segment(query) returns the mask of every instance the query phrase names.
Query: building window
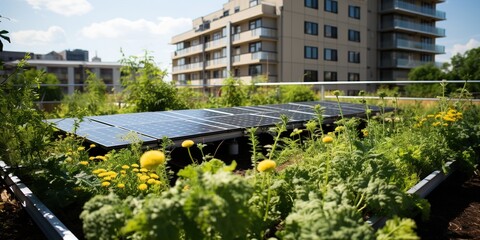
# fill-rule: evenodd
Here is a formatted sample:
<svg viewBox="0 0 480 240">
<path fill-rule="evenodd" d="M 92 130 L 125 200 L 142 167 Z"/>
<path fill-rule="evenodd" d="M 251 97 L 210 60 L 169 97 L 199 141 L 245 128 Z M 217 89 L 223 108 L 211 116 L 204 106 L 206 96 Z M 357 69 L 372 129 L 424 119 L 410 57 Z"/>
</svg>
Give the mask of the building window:
<svg viewBox="0 0 480 240">
<path fill-rule="evenodd" d="M 318 9 L 318 0 L 305 0 L 305 7 L 316 9 Z"/>
<path fill-rule="evenodd" d="M 318 59 L 318 49 L 317 47 L 305 46 L 304 49 L 304 57 L 307 59 Z"/>
<path fill-rule="evenodd" d="M 305 21 L 304 26 L 304 30 L 305 34 L 314 35 L 318 35 L 318 25 L 317 23 L 309 22 Z"/>
<path fill-rule="evenodd" d="M 360 42 L 360 33 L 359 31 L 351 30 L 349 28 L 348 35 L 348 39 L 349 41 Z"/>
<path fill-rule="evenodd" d="M 240 77 L 240 69 L 239 68 L 235 68 L 234 71 L 234 77 Z"/>
<path fill-rule="evenodd" d="M 326 12 L 338 13 L 338 2 L 335 0 L 325 0 L 325 4 L 324 9 Z"/>
<path fill-rule="evenodd" d="M 348 53 L 348 62 L 351 63 L 360 63 L 360 52 L 350 51 Z"/>
<path fill-rule="evenodd" d="M 184 42 L 181 42 L 176 44 L 177 51 L 180 50 L 184 49 L 185 48 L 184 45 L 185 47 Z"/>
<path fill-rule="evenodd" d="M 356 6 L 349 5 L 349 17 L 351 18 L 360 19 L 360 7 Z"/>
<path fill-rule="evenodd" d="M 257 42 L 253 43 L 250 43 L 249 46 L 249 53 L 252 53 L 261 51 L 262 46 L 261 42 Z"/>
<path fill-rule="evenodd" d="M 337 81 L 337 72 L 329 71 L 325 71 L 324 74 L 324 81 Z"/>
<path fill-rule="evenodd" d="M 238 6 L 237 5 L 234 9 L 235 14 L 236 13 L 240 11 L 240 7 Z"/>
<path fill-rule="evenodd" d="M 348 73 L 348 81 L 360 81 L 360 74 L 358 73 Z"/>
<path fill-rule="evenodd" d="M 262 66 L 261 64 L 257 64 L 255 65 L 249 65 L 249 76 L 256 76 L 262 74 Z"/>
<path fill-rule="evenodd" d="M 329 61 L 337 61 L 337 50 L 335 49 L 331 49 L 325 48 L 324 51 L 324 60 Z"/>
<path fill-rule="evenodd" d="M 318 71 L 314 70 L 304 70 L 304 74 L 303 81 L 306 82 L 317 82 L 318 80 Z"/>
<path fill-rule="evenodd" d="M 229 10 L 227 10 L 223 12 L 223 17 L 229 16 Z"/>
<path fill-rule="evenodd" d="M 254 30 L 252 29 L 260 28 L 262 24 L 262 23 L 261 19 L 255 19 L 257 20 L 253 20 L 249 22 L 249 30 Z"/>
<path fill-rule="evenodd" d="M 334 38 L 336 39 L 338 37 L 337 32 L 337 27 L 328 25 L 325 25 L 324 28 L 324 36 L 328 38 Z"/>
<path fill-rule="evenodd" d="M 250 2 L 249 6 L 252 7 L 258 5 L 258 0 L 250 0 Z"/>
</svg>

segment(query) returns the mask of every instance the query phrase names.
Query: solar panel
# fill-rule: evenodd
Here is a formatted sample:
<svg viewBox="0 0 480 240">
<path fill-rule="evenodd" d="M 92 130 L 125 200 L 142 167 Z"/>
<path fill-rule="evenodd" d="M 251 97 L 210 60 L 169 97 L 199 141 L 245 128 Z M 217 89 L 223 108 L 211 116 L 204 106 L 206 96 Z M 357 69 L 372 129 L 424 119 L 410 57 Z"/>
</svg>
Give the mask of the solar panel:
<svg viewBox="0 0 480 240">
<path fill-rule="evenodd" d="M 283 115 L 287 116 L 289 118 L 289 122 L 309 121 L 310 120 L 315 118 L 316 117 L 312 114 L 309 114 L 297 112 L 289 111 L 281 111 L 279 112 L 273 112 L 269 113 L 259 114 L 257 115 L 266 116 L 279 118 Z"/>
<path fill-rule="evenodd" d="M 68 132 L 73 132 L 74 128 L 74 124 L 76 123 L 78 124 L 77 131 L 80 130 L 92 129 L 101 128 L 107 127 L 107 125 L 93 121 L 87 118 L 83 118 L 82 122 L 79 119 L 75 118 L 66 118 L 64 119 L 51 119 L 47 120 L 47 122 L 55 124 L 55 127 L 63 131 Z"/>
<path fill-rule="evenodd" d="M 177 117 L 182 118 L 200 118 L 200 119 L 212 117 L 223 116 L 227 116 L 231 114 L 213 111 L 210 111 L 202 109 L 195 109 L 193 110 L 183 110 L 171 111 L 171 113 L 176 115 Z"/>
<path fill-rule="evenodd" d="M 77 131 L 77 135 L 85 138 L 90 141 L 100 145 L 107 148 L 126 146 L 132 143 L 134 139 L 138 139 L 144 142 L 145 144 L 150 143 L 156 143 L 157 139 L 149 137 L 136 133 L 127 130 L 114 127 L 103 127 L 105 128 L 100 128 L 81 130 Z"/>
<path fill-rule="evenodd" d="M 258 107 L 265 107 L 274 109 L 285 110 L 295 110 L 302 111 L 302 109 L 310 109 L 313 107 L 307 106 L 302 106 L 291 104 L 273 104 L 269 105 L 261 105 Z"/>
<path fill-rule="evenodd" d="M 261 112 L 262 110 L 250 108 L 244 107 L 233 107 L 231 108 L 223 108 L 207 109 L 205 110 L 213 111 L 230 114 L 235 114 L 235 115 L 252 113 Z"/>
<path fill-rule="evenodd" d="M 112 115 L 94 116 L 88 118 L 107 124 L 114 126 L 120 126 L 129 125 L 137 123 L 149 123 L 165 121 L 174 121 L 180 119 L 180 116 L 176 115 L 171 112 L 143 112 L 141 113 L 119 114 Z"/>
<path fill-rule="evenodd" d="M 273 118 L 265 116 L 261 116 L 248 114 L 243 114 L 245 115 L 235 115 L 224 117 L 217 117 L 208 119 L 208 121 L 210 121 L 219 124 L 226 124 L 240 128 L 246 128 L 260 126 L 271 126 L 281 121 L 281 120 L 277 118 Z"/>
<path fill-rule="evenodd" d="M 161 139 L 164 137 L 167 137 L 171 139 L 182 138 L 188 138 L 205 134 L 225 132 L 226 128 L 222 128 L 190 121 L 184 120 L 178 120 L 174 122 L 160 122 L 156 123 L 138 124 L 122 126 L 126 129 L 138 132 L 139 133 L 147 135 L 154 138 Z"/>
</svg>

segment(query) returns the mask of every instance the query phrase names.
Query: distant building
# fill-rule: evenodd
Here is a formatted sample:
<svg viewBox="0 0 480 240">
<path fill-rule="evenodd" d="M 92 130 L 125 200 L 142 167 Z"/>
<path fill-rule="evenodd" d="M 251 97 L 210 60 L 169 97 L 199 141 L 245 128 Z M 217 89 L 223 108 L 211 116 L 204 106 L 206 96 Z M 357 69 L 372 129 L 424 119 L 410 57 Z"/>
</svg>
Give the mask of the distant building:
<svg viewBox="0 0 480 240">
<path fill-rule="evenodd" d="M 426 63 L 435 62 L 435 54 L 444 54 L 444 47 L 436 45 L 436 38 L 445 37 L 445 30 L 436 27 L 436 22 L 447 19 L 445 12 L 436 10 L 436 5 L 446 0 L 248 0 L 229 0 L 220 10 L 193 20 L 193 29 L 173 37 L 171 41 L 177 47 L 172 56 L 172 79 L 181 84 L 189 83 L 210 85 L 222 83 L 223 79 L 230 75 L 248 82 L 259 75 L 266 76 L 269 82 L 295 82 L 383 80 L 406 80 L 409 70 Z"/>
<path fill-rule="evenodd" d="M 46 54 L 29 54 L 33 57 L 28 61 L 28 67 L 39 70 L 43 70 L 47 73 L 55 74 L 60 82 L 60 86 L 64 94 L 72 94 L 76 90 L 83 91 L 85 85 L 85 81 L 88 76 L 86 72 L 87 70 L 92 72 L 107 85 L 108 90 L 115 88 L 118 90 L 121 89 L 120 78 L 120 69 L 122 65 L 120 63 L 110 62 L 101 62 L 100 58 L 96 57 L 95 61 L 89 62 L 88 59 L 88 52 L 84 50 L 77 50 L 71 51 L 67 50 L 60 53 L 53 51 Z M 27 53 L 25 52 L 0 52 L 0 57 L 4 62 L 8 69 L 13 69 L 18 63 Z M 79 61 L 71 60 L 78 58 L 85 59 L 85 61 Z"/>
</svg>

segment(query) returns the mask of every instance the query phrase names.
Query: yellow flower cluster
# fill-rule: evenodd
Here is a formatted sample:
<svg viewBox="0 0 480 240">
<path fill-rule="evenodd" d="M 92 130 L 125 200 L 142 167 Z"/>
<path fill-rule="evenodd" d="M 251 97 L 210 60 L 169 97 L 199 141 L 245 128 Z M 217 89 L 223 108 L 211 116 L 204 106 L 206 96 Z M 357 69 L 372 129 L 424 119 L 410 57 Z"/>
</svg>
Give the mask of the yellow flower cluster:
<svg viewBox="0 0 480 240">
<path fill-rule="evenodd" d="M 463 114 L 454 109 L 450 109 L 446 112 L 443 112 L 443 111 L 436 114 L 430 114 L 425 117 L 426 118 L 421 118 L 417 124 L 414 126 L 418 128 L 424 125 L 423 124 L 429 121 L 432 121 L 431 125 L 434 127 L 441 126 L 448 126 L 450 122 L 451 123 L 457 122 L 463 118 Z"/>
<path fill-rule="evenodd" d="M 161 185 L 160 176 L 153 172 L 145 168 L 140 168 L 139 164 L 133 164 L 129 165 L 122 165 L 121 169 L 118 173 L 114 171 L 108 170 L 103 168 L 99 168 L 92 171 L 93 175 L 94 174 L 100 179 L 102 187 L 108 188 L 112 186 L 112 183 L 116 183 L 116 187 L 121 190 L 126 188 L 129 181 L 133 179 L 134 181 L 133 186 L 135 188 L 135 184 L 137 184 L 136 189 L 143 191 L 147 190 L 149 187 L 149 185 Z M 127 170 L 131 172 L 131 174 L 128 174 Z M 138 180 L 134 180 L 136 178 Z"/>
<path fill-rule="evenodd" d="M 159 165 L 164 163 L 165 161 L 165 156 L 163 152 L 156 150 L 151 150 L 146 152 L 141 156 L 140 161 L 140 165 L 143 169 L 144 168 L 151 170 L 156 169 Z"/>
<path fill-rule="evenodd" d="M 258 164 L 257 169 L 260 172 L 266 172 L 273 171 L 276 167 L 276 162 L 272 160 L 267 160 L 269 159 L 265 160 L 264 160 Z"/>
</svg>

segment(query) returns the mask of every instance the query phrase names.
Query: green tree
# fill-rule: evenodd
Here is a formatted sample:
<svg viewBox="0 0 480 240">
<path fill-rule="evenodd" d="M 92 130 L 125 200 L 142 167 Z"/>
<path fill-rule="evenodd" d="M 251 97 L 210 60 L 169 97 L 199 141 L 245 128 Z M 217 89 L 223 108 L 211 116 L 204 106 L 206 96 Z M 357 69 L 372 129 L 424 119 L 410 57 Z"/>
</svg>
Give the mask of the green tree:
<svg viewBox="0 0 480 240">
<path fill-rule="evenodd" d="M 130 56 L 126 59 L 125 55 L 121 61 L 124 66 L 121 69 L 122 77 L 121 81 L 123 86 L 125 87 L 126 101 L 134 110 L 139 112 L 152 111 L 159 111 L 181 109 L 187 108 L 187 105 L 185 101 L 178 96 L 178 91 L 173 82 L 165 82 L 164 79 L 167 74 L 167 70 L 162 70 L 156 65 L 152 56 L 148 55 L 146 51 L 143 57 Z"/>
<path fill-rule="evenodd" d="M 480 79 L 480 47 L 472 49 L 467 51 L 463 54 L 457 54 L 451 58 L 451 70 L 449 74 L 449 79 L 460 80 L 476 80 Z M 469 84 L 466 89 L 471 92 L 480 92 L 480 84 Z M 462 87 L 460 86 L 454 86 L 457 87 Z"/>
<path fill-rule="evenodd" d="M 39 101 L 57 101 L 61 100 L 63 96 L 61 90 L 59 86 L 55 86 L 56 84 L 60 84 L 60 82 L 56 76 L 56 75 L 50 73 L 46 73 L 35 69 L 31 69 L 26 71 L 22 74 L 16 77 L 23 77 L 31 79 L 38 79 L 39 84 L 49 84 L 46 86 L 42 86 L 37 90 L 39 97 Z"/>
<path fill-rule="evenodd" d="M 221 91 L 220 102 L 222 106 L 226 107 L 241 106 L 246 105 L 247 96 L 245 92 L 245 89 L 240 79 L 236 79 L 231 76 L 227 78 L 223 81 L 224 85 L 221 87 Z"/>
<path fill-rule="evenodd" d="M 280 91 L 280 102 L 294 102 L 311 101 L 315 100 L 315 92 L 309 86 L 297 85 L 290 85 L 286 86 L 281 86 Z"/>
<path fill-rule="evenodd" d="M 410 71 L 408 75 L 408 80 L 441 80 L 447 78 L 446 73 L 432 63 L 430 64 L 426 64 L 415 68 Z M 433 97 L 440 96 L 442 92 L 442 87 L 438 84 L 410 84 L 405 87 L 405 89 L 407 96 L 418 97 Z"/>
</svg>

